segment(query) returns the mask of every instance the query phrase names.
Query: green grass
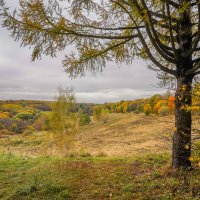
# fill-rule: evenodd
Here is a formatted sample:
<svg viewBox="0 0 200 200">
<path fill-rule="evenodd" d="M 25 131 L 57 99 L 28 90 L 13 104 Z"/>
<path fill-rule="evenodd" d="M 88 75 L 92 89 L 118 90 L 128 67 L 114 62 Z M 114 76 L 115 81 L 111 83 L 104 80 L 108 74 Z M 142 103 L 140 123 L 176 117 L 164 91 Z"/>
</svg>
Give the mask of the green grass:
<svg viewBox="0 0 200 200">
<path fill-rule="evenodd" d="M 65 152 L 61 152 L 55 148 L 53 134 L 46 132 L 36 132 L 30 135 L 20 135 L 12 136 L 0 139 L 0 199 L 7 200 L 64 200 L 68 199 L 73 200 L 104 200 L 108 199 L 117 200 L 200 200 L 200 169 L 197 161 L 193 158 L 195 169 L 187 172 L 175 172 L 170 168 L 171 162 L 171 157 L 168 145 L 160 137 L 167 129 L 169 122 L 173 120 L 168 116 L 163 117 L 157 116 L 153 116 L 137 115 L 133 113 L 126 114 L 116 114 L 110 115 L 106 123 L 102 121 L 93 123 L 82 128 L 76 138 L 76 142 L 70 151 Z M 193 151 L 193 156 L 199 158 L 199 151 Z"/>
<path fill-rule="evenodd" d="M 31 158 L 19 157 L 8 154 L 0 154 L 0 199 L 7 200 L 13 200 L 42 199 L 46 200 L 63 199 L 93 200 L 104 199 L 122 200 L 143 199 L 180 199 L 191 200 L 200 198 L 200 172 L 198 169 L 191 171 L 186 174 L 185 172 L 173 173 L 169 167 L 169 155 L 165 154 L 157 155 L 148 155 L 141 157 L 128 158 L 96 157 L 70 157 L 66 158 L 46 157 Z"/>
</svg>

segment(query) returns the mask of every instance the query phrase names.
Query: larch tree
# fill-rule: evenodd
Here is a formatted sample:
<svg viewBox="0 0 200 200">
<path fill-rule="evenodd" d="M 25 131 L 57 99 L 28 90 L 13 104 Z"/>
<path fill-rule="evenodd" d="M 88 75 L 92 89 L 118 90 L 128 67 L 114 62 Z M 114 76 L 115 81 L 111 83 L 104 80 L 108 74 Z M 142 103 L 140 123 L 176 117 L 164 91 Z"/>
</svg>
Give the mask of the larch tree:
<svg viewBox="0 0 200 200">
<path fill-rule="evenodd" d="M 107 61 L 112 61 L 129 64 L 133 63 L 135 58 L 140 58 L 151 61 L 150 68 L 157 71 L 160 75 L 176 78 L 175 113 L 175 122 L 176 130 L 173 136 L 172 164 L 173 168 L 191 168 L 191 163 L 189 159 L 191 154 L 191 130 L 192 120 L 191 111 L 187 107 L 191 106 L 192 98 L 192 84 L 194 77 L 200 75 L 200 48 L 199 44 L 200 36 L 200 4 L 199 0 L 47 0 L 19 0 L 20 9 L 18 9 L 13 12 L 8 8 L 3 0 L 1 0 L 0 13 L 2 26 L 8 29 L 15 40 L 21 40 L 21 45 L 33 47 L 32 60 L 41 58 L 41 54 L 55 56 L 58 51 L 64 51 L 70 44 L 77 52 L 66 55 L 63 61 L 63 65 L 66 71 L 72 77 L 76 77 L 80 75 L 84 75 L 86 71 L 96 72 L 101 70 L 105 66 Z"/>
</svg>

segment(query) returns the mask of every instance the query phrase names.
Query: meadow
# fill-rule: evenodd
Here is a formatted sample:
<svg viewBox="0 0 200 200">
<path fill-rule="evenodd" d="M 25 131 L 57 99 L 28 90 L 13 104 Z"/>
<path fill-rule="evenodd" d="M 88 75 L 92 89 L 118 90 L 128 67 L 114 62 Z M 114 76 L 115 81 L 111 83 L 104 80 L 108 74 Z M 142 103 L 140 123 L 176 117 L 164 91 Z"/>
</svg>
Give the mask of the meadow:
<svg viewBox="0 0 200 200">
<path fill-rule="evenodd" d="M 173 115 L 164 116 L 129 113 L 111 113 L 101 120 L 93 121 L 89 124 L 80 128 L 73 141 L 62 138 L 56 143 L 51 132 L 43 131 L 40 132 L 36 131 L 31 134 L 24 134 L 12 135 L 8 137 L 1 137 L 0 142 L 0 199 L 20 200 L 23 199 L 61 199 L 94 200 L 113 199 L 117 200 L 148 199 L 180 199 L 191 200 L 200 198 L 200 170 L 198 165 L 194 165 L 194 169 L 186 173 L 185 171 L 176 172 L 171 169 L 171 148 L 170 135 L 173 128 Z"/>
</svg>

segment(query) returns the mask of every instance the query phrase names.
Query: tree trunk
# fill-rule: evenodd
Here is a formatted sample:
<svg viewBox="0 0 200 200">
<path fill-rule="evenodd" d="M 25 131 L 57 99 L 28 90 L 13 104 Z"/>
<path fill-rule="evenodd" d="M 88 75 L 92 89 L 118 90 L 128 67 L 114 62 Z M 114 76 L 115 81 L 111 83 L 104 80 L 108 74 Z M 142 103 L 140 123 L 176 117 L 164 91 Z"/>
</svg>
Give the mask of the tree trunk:
<svg viewBox="0 0 200 200">
<path fill-rule="evenodd" d="M 183 76 L 177 78 L 177 88 L 175 98 L 175 124 L 176 130 L 173 137 L 172 161 L 172 163 L 173 168 L 189 168 L 191 167 L 191 163 L 189 159 L 191 155 L 191 128 L 192 122 L 191 109 L 190 109 L 192 102 L 192 79 L 194 78 L 190 77 Z"/>
</svg>

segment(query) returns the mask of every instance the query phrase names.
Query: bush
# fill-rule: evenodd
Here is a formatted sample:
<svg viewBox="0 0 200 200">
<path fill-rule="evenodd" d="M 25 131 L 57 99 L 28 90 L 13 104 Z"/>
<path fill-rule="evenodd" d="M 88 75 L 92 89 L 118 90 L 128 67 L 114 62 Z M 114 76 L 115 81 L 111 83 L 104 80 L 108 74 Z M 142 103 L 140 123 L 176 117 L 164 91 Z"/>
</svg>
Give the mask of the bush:
<svg viewBox="0 0 200 200">
<path fill-rule="evenodd" d="M 19 132 L 18 127 L 16 123 L 13 123 L 9 129 L 10 130 L 13 132 L 18 133 Z"/>
<path fill-rule="evenodd" d="M 138 104 L 136 110 L 138 113 L 143 112 L 144 108 L 144 105 L 142 104 Z"/>
<path fill-rule="evenodd" d="M 12 123 L 13 125 L 12 119 L 8 118 L 5 118 L 1 119 L 0 117 L 0 123 L 2 124 L 3 128 L 8 129 L 9 129 L 10 126 L 11 128 Z"/>
<path fill-rule="evenodd" d="M 152 111 L 150 104 L 146 104 L 144 107 L 144 113 L 147 115 L 149 115 Z"/>
<path fill-rule="evenodd" d="M 27 122 L 19 119 L 13 122 L 17 124 L 17 133 L 22 133 L 26 127 L 27 126 Z"/>
<path fill-rule="evenodd" d="M 15 118 L 25 120 L 33 119 L 34 117 L 32 113 L 28 112 L 22 112 L 18 113 L 16 116 L 15 114 Z"/>
<path fill-rule="evenodd" d="M 164 116 L 170 113 L 169 112 L 169 111 L 167 106 L 163 106 L 159 109 L 158 114 Z"/>
<path fill-rule="evenodd" d="M 86 114 L 81 114 L 79 124 L 82 126 L 89 124 L 91 121 L 90 116 Z"/>
<path fill-rule="evenodd" d="M 96 120 L 99 120 L 101 117 L 102 111 L 102 107 L 100 106 L 95 106 L 93 109 L 93 115 Z"/>
<path fill-rule="evenodd" d="M 50 122 L 49 122 L 50 120 L 48 115 L 44 113 L 42 115 L 37 118 L 38 119 L 34 121 L 33 126 L 35 129 L 35 130 L 39 131 L 43 131 L 43 130 L 45 131 L 50 129 Z"/>
<path fill-rule="evenodd" d="M 9 117 L 9 112 L 0 112 L 0 118 L 9 118 L 10 116 Z"/>
</svg>

